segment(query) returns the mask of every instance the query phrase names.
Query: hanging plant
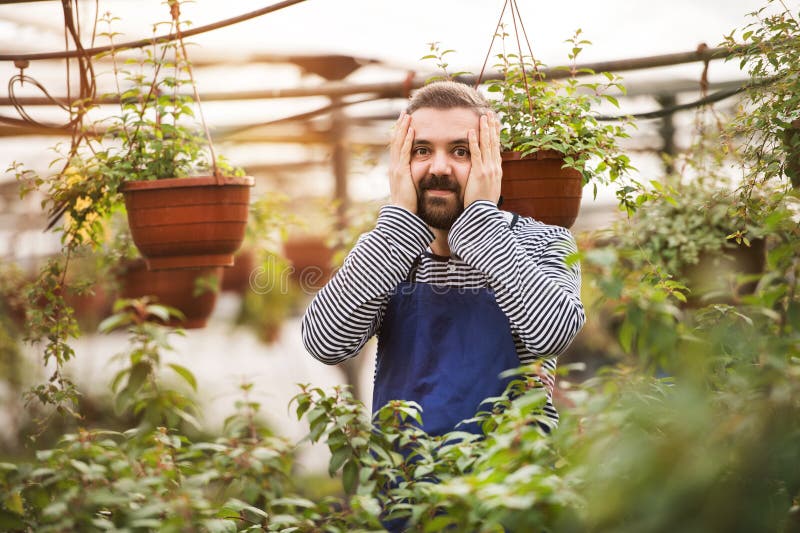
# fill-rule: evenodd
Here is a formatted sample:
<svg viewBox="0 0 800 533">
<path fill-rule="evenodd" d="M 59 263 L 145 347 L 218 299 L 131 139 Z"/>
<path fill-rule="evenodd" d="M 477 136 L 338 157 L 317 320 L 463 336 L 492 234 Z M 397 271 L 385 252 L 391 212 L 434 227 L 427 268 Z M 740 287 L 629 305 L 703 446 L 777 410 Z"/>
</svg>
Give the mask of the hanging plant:
<svg viewBox="0 0 800 533">
<path fill-rule="evenodd" d="M 64 172 L 43 180 L 18 166 L 17 177 L 25 181 L 27 189 L 46 188 L 47 198 L 44 203 L 55 222 L 63 216 L 63 240 L 70 245 L 97 244 L 103 241 L 103 221 L 124 203 L 134 241 L 151 269 L 232 266 L 234 253 L 241 245 L 248 216 L 249 196 L 254 180 L 216 156 L 202 112 L 199 96 L 182 36 L 179 0 L 169 0 L 171 33 L 178 37 L 174 41 L 156 42 L 146 48 L 132 70 L 122 69 L 118 63 L 118 50 L 112 48 L 110 54 L 120 107 L 119 114 L 84 127 L 79 136 L 79 147 L 70 150 Z M 107 15 L 100 20 L 110 28 L 99 35 L 114 44 L 113 17 Z M 198 107 L 204 134 L 199 131 L 194 119 L 194 103 Z M 188 85 L 194 89 L 194 97 L 181 93 Z"/>
<path fill-rule="evenodd" d="M 595 72 L 577 67 L 577 58 L 583 47 L 592 43 L 582 38 L 580 29 L 565 42 L 570 43 L 568 77 L 562 80 L 547 80 L 543 71 L 545 65 L 534 58 L 529 43 L 527 55 L 519 45 L 516 54 L 507 50 L 509 36 L 502 24 L 497 25 L 503 51 L 496 55 L 496 67 L 502 75 L 500 79 L 486 81 L 487 90 L 497 96 L 491 101 L 502 122 L 500 138 L 503 155 L 503 177 L 502 192 L 505 208 L 549 223 L 570 227 L 578 216 L 583 186 L 592 182 L 596 196 L 598 185 L 615 182 L 632 168 L 628 157 L 622 151 L 618 141 L 628 137 L 625 120 L 618 123 L 603 123 L 598 120 L 596 108 L 605 101 L 618 108 L 618 101 L 609 91 L 615 89 L 624 94 L 625 90 L 618 76 L 604 72 L 601 81 L 582 82 L 578 76 L 593 76 Z M 527 39 L 516 2 L 510 0 L 517 44 L 521 32 Z M 621 205 L 632 211 L 634 203 L 628 196 L 628 189 L 621 187 L 617 191 Z"/>
<path fill-rule="evenodd" d="M 614 123 L 598 121 L 597 107 L 606 102 L 618 108 L 618 100 L 609 92 L 616 90 L 624 94 L 625 90 L 619 77 L 606 71 L 598 74 L 589 69 L 577 67 L 577 58 L 585 46 L 592 43 L 582 38 L 581 29 L 565 42 L 570 44 L 569 67 L 560 67 L 570 73 L 565 79 L 546 79 L 544 64 L 534 58 L 519 11 L 516 0 L 506 0 L 476 85 L 484 85 L 501 123 L 500 140 L 503 153 L 502 207 L 547 223 L 570 227 L 577 217 L 584 186 L 592 183 L 596 197 L 598 186 L 616 182 L 633 168 L 620 146 L 620 140 L 629 137 L 626 131 L 631 122 L 627 118 Z M 503 50 L 495 56 L 499 79 L 483 80 L 483 74 L 497 37 Z M 630 196 L 634 189 L 621 184 L 616 190 L 620 205 L 629 211 L 634 211 L 635 202 Z M 436 59 L 441 69 L 447 65 L 443 58 L 450 50 L 440 51 L 437 43 L 433 43 L 427 59 Z M 503 21 L 508 8 L 512 19 L 513 35 L 509 34 Z M 589 81 L 580 81 L 583 76 L 595 76 Z M 527 50 L 523 50 L 522 42 L 527 43 Z"/>
<path fill-rule="evenodd" d="M 759 189 L 771 180 L 778 187 L 800 189 L 800 85 L 798 66 L 800 59 L 800 12 L 779 0 L 768 0 L 763 7 L 749 14 L 753 21 L 740 30 L 732 32 L 725 37 L 725 43 L 733 53 L 726 60 L 738 61 L 740 67 L 750 77 L 742 107 L 730 126 L 731 135 L 742 140 L 741 150 L 744 161 L 744 188 Z M 789 178 L 789 184 L 782 181 L 785 176 Z"/>
</svg>

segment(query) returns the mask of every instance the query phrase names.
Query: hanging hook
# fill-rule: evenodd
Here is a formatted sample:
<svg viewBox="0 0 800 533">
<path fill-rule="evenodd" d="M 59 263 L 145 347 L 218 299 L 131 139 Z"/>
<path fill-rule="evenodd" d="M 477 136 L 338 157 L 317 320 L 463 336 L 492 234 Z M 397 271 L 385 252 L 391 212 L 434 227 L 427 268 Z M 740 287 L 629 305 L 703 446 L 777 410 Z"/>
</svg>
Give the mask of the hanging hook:
<svg viewBox="0 0 800 533">
<path fill-rule="evenodd" d="M 22 86 L 24 83 L 24 70 L 29 67 L 30 62 L 26 59 L 14 59 L 14 66 L 19 69 L 20 73 L 19 75 L 20 79 L 20 85 Z"/>
</svg>

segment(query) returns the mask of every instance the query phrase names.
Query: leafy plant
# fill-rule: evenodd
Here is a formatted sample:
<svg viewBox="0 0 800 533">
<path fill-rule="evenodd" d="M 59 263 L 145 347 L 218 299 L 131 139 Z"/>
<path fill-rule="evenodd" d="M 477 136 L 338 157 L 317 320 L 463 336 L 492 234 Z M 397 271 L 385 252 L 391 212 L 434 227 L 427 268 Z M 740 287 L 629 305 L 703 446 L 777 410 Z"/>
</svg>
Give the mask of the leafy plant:
<svg viewBox="0 0 800 533">
<path fill-rule="evenodd" d="M 191 529 L 212 532 L 261 531 L 289 516 L 298 503 L 290 498 L 283 498 L 289 485 L 290 450 L 285 440 L 257 435 L 253 437 L 225 436 L 209 442 L 192 442 L 186 437 L 161 426 L 145 432 L 80 431 L 63 437 L 57 448 L 38 452 L 36 463 L 16 465 L 0 463 L 0 488 L 4 497 L 0 509 L 0 526 L 5 531 L 33 530 L 47 532 L 125 529 L 144 531 L 179 532 Z"/>
<path fill-rule="evenodd" d="M 496 67 L 502 75 L 500 79 L 486 81 L 487 90 L 494 98 L 492 103 L 502 122 L 500 138 L 503 150 L 520 152 L 522 157 L 541 150 L 554 150 L 564 155 L 566 167 L 574 168 L 581 172 L 584 184 L 605 184 L 615 181 L 632 169 L 629 158 L 622 152 L 619 141 L 629 136 L 626 129 L 632 123 L 626 119 L 613 123 L 598 121 L 596 108 L 605 102 L 619 108 L 618 101 L 611 91 L 616 90 L 624 94 L 625 89 L 619 76 L 604 71 L 590 81 L 582 81 L 581 77 L 597 75 L 593 70 L 577 67 L 578 56 L 585 46 L 591 43 L 583 38 L 580 28 L 566 41 L 570 46 L 568 57 L 571 66 L 553 69 L 569 71 L 569 76 L 562 79 L 547 80 L 543 71 L 545 65 L 530 55 L 509 51 L 506 42 L 510 35 L 501 27 L 500 34 L 503 51 L 495 56 L 497 60 Z"/>
<path fill-rule="evenodd" d="M 36 387 L 32 394 L 44 403 L 52 403 L 71 411 L 77 403 L 77 393 L 62 372 L 63 365 L 73 356 L 66 340 L 79 334 L 72 308 L 64 298 L 86 283 L 67 276 L 72 259 L 87 252 L 84 248 L 99 248 L 108 238 L 109 220 L 125 210 L 120 189 L 127 182 L 186 176 L 214 168 L 236 176 L 243 172 L 231 168 L 224 159 L 215 157 L 211 146 L 200 132 L 194 116 L 194 105 L 199 98 L 188 96 L 181 91 L 194 86 L 190 64 L 182 38 L 170 41 L 153 41 L 151 46 L 141 49 L 139 56 L 120 66 L 119 49 L 112 48 L 108 55 L 111 60 L 115 92 L 105 96 L 119 101 L 119 113 L 107 117 L 105 109 L 95 101 L 81 101 L 74 104 L 82 110 L 79 117 L 100 116 L 93 124 L 80 123 L 68 148 L 55 146 L 56 158 L 49 166 L 62 168 L 45 178 L 17 162 L 11 167 L 21 185 L 21 197 L 36 190 L 44 193 L 43 207 L 51 216 L 51 225 L 63 220 L 56 230 L 61 234 L 63 254 L 41 270 L 28 298 L 31 304 L 47 303 L 45 310 L 32 316 L 26 335 L 31 342 L 46 338 L 45 361 L 55 360 L 55 369 L 49 384 Z M 154 34 L 163 24 L 178 36 L 187 23 L 180 19 L 180 0 L 167 0 L 171 20 L 154 25 Z M 96 32 L 113 46 L 118 35 L 112 28 L 116 19 L 108 13 L 97 20 L 104 28 Z"/>
<path fill-rule="evenodd" d="M 800 139 L 796 134 L 796 125 L 800 119 L 800 78 L 797 71 L 797 65 L 800 59 L 800 11 L 791 11 L 782 0 L 768 0 L 763 7 L 749 14 L 752 21 L 740 30 L 731 32 L 723 43 L 736 52 L 728 59 L 734 61 L 738 60 L 740 68 L 747 71 L 751 81 L 746 92 L 743 108 L 731 125 L 732 134 L 743 140 L 742 147 L 747 173 L 744 186 L 749 190 L 756 189 L 762 184 L 771 180 L 780 182 L 784 174 L 790 177 L 791 183 L 798 187 L 799 179 L 797 161 Z M 735 40 L 740 36 L 743 44 Z"/>
<path fill-rule="evenodd" d="M 641 259 L 662 268 L 663 272 L 685 282 L 688 268 L 699 263 L 704 257 L 719 256 L 726 250 L 734 250 L 741 246 L 749 247 L 753 240 L 762 234 L 762 229 L 752 222 L 737 220 L 735 207 L 734 192 L 712 177 L 704 176 L 689 182 L 683 181 L 678 177 L 671 176 L 660 182 L 654 182 L 655 190 L 651 192 L 647 208 L 635 214 L 628 220 L 620 223 L 619 235 L 624 245 L 640 252 Z"/>
<path fill-rule="evenodd" d="M 199 428 L 194 412 L 195 408 L 192 400 L 178 390 L 159 386 L 158 372 L 161 366 L 161 351 L 171 349 L 167 337 L 171 330 L 161 326 L 158 322 L 167 322 L 173 316 L 179 314 L 176 310 L 151 303 L 146 298 L 139 300 L 118 300 L 114 307 L 115 314 L 109 317 L 100 324 L 100 331 L 106 333 L 119 328 L 129 328 L 133 348 L 129 354 L 120 354 L 118 358 L 126 358 L 128 362 L 113 378 L 111 388 L 115 396 L 115 408 L 120 413 L 127 411 L 137 416 L 141 416 L 144 427 L 151 428 L 159 426 L 176 427 L 181 420 Z M 185 366 L 169 362 L 170 369 L 195 391 L 197 386 L 195 377 Z"/>
<path fill-rule="evenodd" d="M 566 71 L 570 74 L 566 78 L 548 79 L 543 71 L 546 66 L 531 55 L 510 51 L 507 41 L 510 36 L 501 24 L 498 35 L 501 40 L 502 52 L 495 55 L 500 78 L 482 82 L 489 94 L 491 104 L 501 120 L 500 142 L 502 151 L 517 152 L 523 157 L 545 150 L 552 150 L 564 155 L 564 166 L 580 171 L 585 185 L 593 183 L 595 196 L 599 185 L 615 182 L 633 170 L 629 157 L 622 152 L 620 140 L 630 137 L 626 130 L 634 124 L 629 118 L 622 118 L 615 122 L 602 122 L 598 119 L 597 108 L 605 103 L 617 108 L 619 104 L 612 91 L 626 92 L 620 76 L 606 72 L 596 73 L 590 69 L 577 67 L 578 56 L 585 46 L 591 43 L 583 38 L 580 28 L 566 42 L 571 46 L 568 56 L 570 66 L 556 67 L 554 71 Z M 427 82 L 455 78 L 465 73 L 448 73 L 446 57 L 453 49 L 442 50 L 439 42 L 431 42 L 429 53 L 421 58 L 435 61 L 442 74 L 429 78 Z M 635 189 L 631 184 L 621 184 L 616 191 L 621 204 L 629 211 L 634 211 L 636 203 L 631 196 Z"/>
<path fill-rule="evenodd" d="M 424 415 L 414 403 L 393 400 L 378 410 L 371 421 L 362 404 L 354 400 L 348 390 L 337 387 L 331 395 L 307 385 L 294 400 L 298 417 L 305 416 L 310 424 L 309 440 L 325 440 L 332 453 L 329 466 L 331 476 L 341 470 L 348 512 L 337 517 L 359 527 L 402 526 L 408 531 L 435 531 L 451 528 L 460 531 L 479 531 L 526 530 L 550 526 L 567 519 L 569 505 L 579 501 L 566 480 L 561 477 L 563 463 L 558 465 L 558 456 L 539 424 L 543 419 L 544 392 L 529 375 L 535 375 L 530 367 L 514 372 L 519 376 L 501 397 L 486 400 L 487 409 L 474 418 L 484 428 L 485 436 L 479 436 L 456 430 L 443 436 L 432 437 L 416 426 Z"/>
<path fill-rule="evenodd" d="M 103 241 L 103 221 L 121 206 L 120 188 L 126 181 L 143 181 L 186 176 L 217 168 L 229 174 L 242 175 L 242 171 L 231 167 L 222 156 L 215 159 L 209 143 L 196 122 L 194 111 L 195 98 L 180 91 L 194 86 L 190 64 L 182 39 L 154 43 L 143 49 L 138 57 L 119 65 L 118 48 L 107 53 L 111 60 L 116 91 L 103 97 L 119 101 L 119 114 L 100 119 L 84 126 L 66 153 L 59 146 L 55 149 L 58 157 L 51 165 L 61 164 L 64 169 L 44 179 L 16 162 L 12 167 L 23 186 L 23 195 L 33 190 L 45 190 L 46 196 L 43 205 L 55 220 L 63 215 L 64 219 L 61 229 L 65 243 L 95 245 Z M 186 23 L 180 20 L 179 0 L 169 0 L 171 21 L 153 24 L 154 31 L 166 24 L 172 33 L 179 33 Z M 97 33 L 113 45 L 117 34 L 111 27 L 117 19 L 108 13 L 98 20 L 107 29 Z M 102 114 L 103 109 L 95 102 L 80 103 Z"/>
<path fill-rule="evenodd" d="M 325 442 L 331 453 L 327 472 L 341 483 L 342 491 L 310 499 L 292 485 L 294 446 L 274 437 L 257 422 L 260 405 L 249 396 L 253 385 L 242 384 L 243 396 L 220 437 L 197 441 L 185 435 L 185 414 L 194 415 L 192 398 L 182 390 L 172 391 L 162 372 L 162 352 L 168 348 L 167 332 L 150 321 L 169 312 L 146 302 L 122 302 L 106 325 L 130 328 L 133 340 L 115 385 L 116 405 L 144 416 L 138 428 L 120 432 L 80 429 L 65 435 L 54 449 L 38 451 L 34 461 L 0 462 L 0 530 L 53 532 L 95 530 L 166 531 L 376 531 L 393 524 L 411 531 L 503 531 L 616 532 L 797 530 L 800 526 L 800 255 L 800 197 L 780 187 L 716 189 L 729 143 L 713 140 L 719 149 L 693 161 L 697 197 L 683 190 L 689 180 L 641 192 L 638 216 L 654 218 L 664 207 L 712 211 L 706 192 L 728 203 L 727 216 L 734 228 L 712 240 L 720 243 L 750 240 L 758 231 L 768 236 L 766 270 L 752 295 L 690 311 L 676 307 L 685 288 L 670 272 L 669 261 L 681 262 L 683 241 L 652 237 L 663 248 L 644 257 L 649 241 L 633 243 L 622 238 L 631 231 L 623 224 L 612 237 L 581 247 L 588 316 L 610 315 L 625 359 L 582 384 L 560 379 L 561 425 L 548 436 L 540 428 L 545 393 L 524 377 L 535 373 L 535 368 L 520 368 L 509 389 L 474 417 L 485 433 L 479 436 L 456 431 L 436 438 L 419 430 L 420 407 L 399 400 L 380 407 L 374 417 L 342 387 L 327 391 L 305 384 L 290 405 L 309 425 L 308 441 Z M 46 264 L 46 282 L 28 286 L 29 300 L 42 304 L 28 316 L 28 327 L 49 339 L 44 355 L 58 367 L 75 355 L 68 342 L 75 329 L 71 311 L 64 303 L 65 267 L 74 248 L 67 247 L 63 259 Z M 58 371 L 38 392 L 69 401 L 70 385 Z M 195 379 L 187 367 L 164 367 L 192 390 Z M 0 286 L 15 287 L 15 277 L 9 276 Z"/>
</svg>

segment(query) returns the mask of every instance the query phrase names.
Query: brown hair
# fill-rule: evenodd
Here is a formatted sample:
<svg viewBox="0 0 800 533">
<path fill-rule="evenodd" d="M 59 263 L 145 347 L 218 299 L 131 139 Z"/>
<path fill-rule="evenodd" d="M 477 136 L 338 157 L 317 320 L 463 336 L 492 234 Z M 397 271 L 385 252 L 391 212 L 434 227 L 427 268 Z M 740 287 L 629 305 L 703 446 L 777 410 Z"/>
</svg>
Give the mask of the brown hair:
<svg viewBox="0 0 800 533">
<path fill-rule="evenodd" d="M 479 116 L 491 110 L 491 106 L 485 96 L 471 86 L 452 81 L 438 81 L 429 84 L 418 90 L 409 101 L 406 113 L 411 114 L 418 109 L 423 108 L 443 109 L 462 108 L 473 109 Z"/>
</svg>

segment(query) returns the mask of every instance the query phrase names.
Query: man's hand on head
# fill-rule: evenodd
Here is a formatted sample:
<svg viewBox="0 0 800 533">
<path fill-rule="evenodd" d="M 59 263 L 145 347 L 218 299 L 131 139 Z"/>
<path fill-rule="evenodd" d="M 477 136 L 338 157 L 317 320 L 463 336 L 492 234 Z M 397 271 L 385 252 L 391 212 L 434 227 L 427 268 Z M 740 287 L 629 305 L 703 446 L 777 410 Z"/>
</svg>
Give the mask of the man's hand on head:
<svg viewBox="0 0 800 533">
<path fill-rule="evenodd" d="M 402 207 L 413 213 L 417 212 L 418 194 L 412 178 L 410 166 L 411 151 L 414 139 L 414 130 L 410 127 L 411 117 L 404 110 L 395 125 L 395 131 L 390 147 L 390 167 L 389 171 L 390 191 L 390 204 Z"/>
<path fill-rule="evenodd" d="M 487 113 L 481 116 L 479 123 L 479 131 L 470 130 L 468 136 L 471 159 L 471 168 L 464 192 L 464 208 L 479 200 L 487 200 L 495 203 L 499 202 L 502 174 L 500 145 L 499 138 L 500 124 L 494 113 Z"/>
</svg>

